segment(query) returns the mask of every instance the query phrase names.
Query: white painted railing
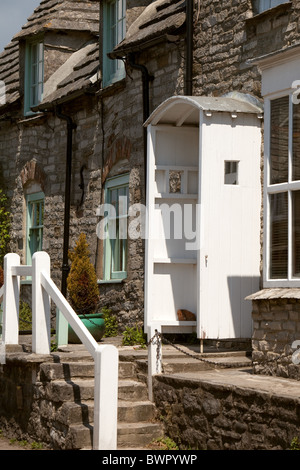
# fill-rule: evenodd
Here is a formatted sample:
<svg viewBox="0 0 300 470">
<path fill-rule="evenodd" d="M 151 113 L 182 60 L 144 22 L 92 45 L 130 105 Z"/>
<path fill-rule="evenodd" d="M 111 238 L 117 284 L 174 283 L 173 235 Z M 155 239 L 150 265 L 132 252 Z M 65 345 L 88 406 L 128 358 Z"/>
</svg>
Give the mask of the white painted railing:
<svg viewBox="0 0 300 470">
<path fill-rule="evenodd" d="M 49 355 L 51 351 L 50 307 L 51 299 L 63 315 L 94 359 L 95 369 L 94 402 L 94 417 L 93 450 L 117 450 L 117 417 L 118 385 L 118 350 L 112 345 L 99 345 L 82 322 L 50 277 L 50 259 L 48 254 L 44 252 L 38 252 L 33 255 L 32 266 L 20 265 L 20 257 L 16 254 L 11 253 L 6 255 L 4 259 L 4 284 L 0 290 L 0 304 L 3 299 L 3 316 L 2 341 L 5 345 L 10 344 L 18 344 L 19 338 L 19 310 L 20 276 L 32 276 L 32 353 Z"/>
</svg>

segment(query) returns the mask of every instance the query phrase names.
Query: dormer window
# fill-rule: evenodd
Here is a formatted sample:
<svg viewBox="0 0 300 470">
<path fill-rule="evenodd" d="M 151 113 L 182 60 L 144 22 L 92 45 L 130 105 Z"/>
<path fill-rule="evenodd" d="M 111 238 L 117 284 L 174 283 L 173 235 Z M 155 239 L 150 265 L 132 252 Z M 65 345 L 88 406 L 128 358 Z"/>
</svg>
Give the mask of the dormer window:
<svg viewBox="0 0 300 470">
<path fill-rule="evenodd" d="M 44 75 L 44 44 L 40 39 L 35 41 L 31 41 L 26 44 L 26 52 L 25 75 L 25 100 L 24 104 L 25 110 L 25 116 L 33 113 L 31 108 L 38 105 L 42 100 L 43 93 Z"/>
<path fill-rule="evenodd" d="M 103 26 L 103 85 L 106 86 L 119 80 L 125 77 L 125 70 L 124 63 L 119 59 L 112 60 L 107 57 L 107 54 L 113 50 L 115 46 L 119 44 L 124 39 L 126 31 L 126 0 L 108 0 L 103 3 L 103 18 L 104 16 Z"/>
</svg>

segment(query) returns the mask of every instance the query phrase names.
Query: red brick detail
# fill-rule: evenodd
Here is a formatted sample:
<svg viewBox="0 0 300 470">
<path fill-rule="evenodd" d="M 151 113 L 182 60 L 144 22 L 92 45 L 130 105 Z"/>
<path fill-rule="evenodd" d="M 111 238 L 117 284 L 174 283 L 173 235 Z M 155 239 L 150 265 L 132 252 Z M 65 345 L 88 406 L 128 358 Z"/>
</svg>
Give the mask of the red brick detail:
<svg viewBox="0 0 300 470">
<path fill-rule="evenodd" d="M 26 163 L 21 172 L 21 179 L 23 187 L 29 182 L 35 182 L 39 183 L 43 191 L 44 191 L 45 181 L 46 177 L 45 174 L 37 162 L 34 159 Z"/>
</svg>

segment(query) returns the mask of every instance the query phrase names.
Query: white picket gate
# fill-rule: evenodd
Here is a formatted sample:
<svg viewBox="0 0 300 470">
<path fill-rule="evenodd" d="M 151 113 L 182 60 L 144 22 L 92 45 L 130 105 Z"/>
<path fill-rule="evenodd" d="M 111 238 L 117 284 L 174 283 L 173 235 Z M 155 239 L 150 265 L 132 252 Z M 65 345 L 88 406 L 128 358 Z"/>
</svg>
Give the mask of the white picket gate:
<svg viewBox="0 0 300 470">
<path fill-rule="evenodd" d="M 51 349 L 50 309 L 52 300 L 94 359 L 95 371 L 94 400 L 94 421 L 93 450 L 117 450 L 117 413 L 118 391 L 118 350 L 112 345 L 99 345 L 84 325 L 51 278 L 50 273 L 50 258 L 46 252 L 36 252 L 32 259 L 32 266 L 26 265 L 20 265 L 20 257 L 13 253 L 7 254 L 4 259 L 4 284 L 0 290 L 0 303 L 3 302 L 2 345 L 19 344 L 19 310 L 20 276 L 32 276 L 32 353 L 50 355 Z"/>
</svg>

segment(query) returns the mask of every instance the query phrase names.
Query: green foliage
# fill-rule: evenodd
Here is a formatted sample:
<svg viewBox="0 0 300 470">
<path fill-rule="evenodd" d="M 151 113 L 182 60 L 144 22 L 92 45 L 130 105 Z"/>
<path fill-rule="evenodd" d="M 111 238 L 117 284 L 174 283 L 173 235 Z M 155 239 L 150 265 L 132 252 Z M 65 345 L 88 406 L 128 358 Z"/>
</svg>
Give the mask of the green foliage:
<svg viewBox="0 0 300 470">
<path fill-rule="evenodd" d="M 111 310 L 106 307 L 104 307 L 103 309 L 102 307 L 103 318 L 105 322 L 105 330 L 104 337 L 113 337 L 118 335 L 118 324 L 117 319 L 115 315 L 112 315 Z"/>
<path fill-rule="evenodd" d="M 123 333 L 123 339 L 122 344 L 127 346 L 134 345 L 139 345 L 142 347 L 146 347 L 146 336 L 143 331 L 143 329 L 137 326 L 135 327 L 126 327 L 124 332 Z"/>
<path fill-rule="evenodd" d="M 31 330 L 32 326 L 32 312 L 30 306 L 24 301 L 20 301 L 19 308 L 19 330 L 22 331 Z"/>
<path fill-rule="evenodd" d="M 177 445 L 171 438 L 167 437 L 162 437 L 164 438 L 159 438 L 153 441 L 152 442 L 149 447 L 150 448 L 156 450 L 179 450 L 179 448 Z"/>
<path fill-rule="evenodd" d="M 67 286 L 71 304 L 77 314 L 86 314 L 95 313 L 99 302 L 99 291 L 95 269 L 90 260 L 90 254 L 85 234 L 81 234 L 73 251 L 68 254 L 72 262 L 70 271 L 67 282 Z"/>
<path fill-rule="evenodd" d="M 290 450 L 300 450 L 300 442 L 298 437 L 296 437 L 292 439 L 291 444 Z"/>
<path fill-rule="evenodd" d="M 6 196 L 2 189 L 0 189 L 0 265 L 3 266 L 3 259 L 5 255 L 6 255 L 8 251 L 8 247 L 10 239 L 10 217 L 9 213 L 7 209 L 7 203 L 8 201 Z"/>
</svg>

